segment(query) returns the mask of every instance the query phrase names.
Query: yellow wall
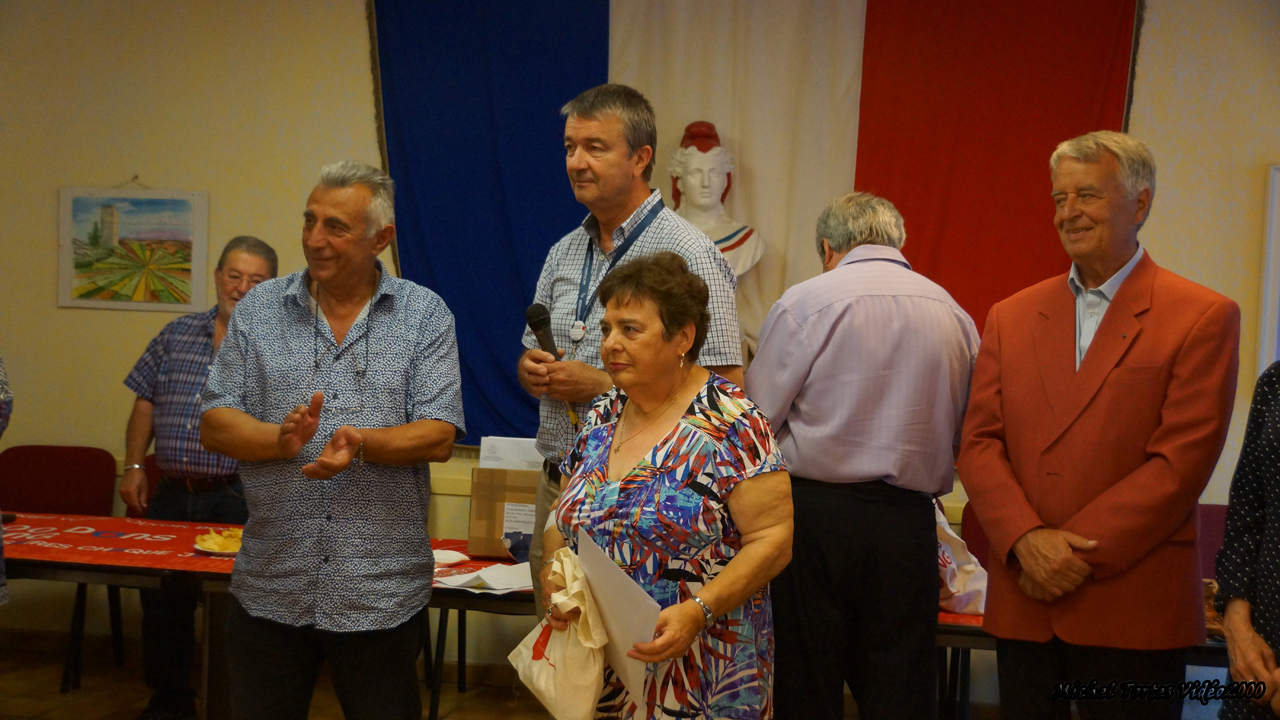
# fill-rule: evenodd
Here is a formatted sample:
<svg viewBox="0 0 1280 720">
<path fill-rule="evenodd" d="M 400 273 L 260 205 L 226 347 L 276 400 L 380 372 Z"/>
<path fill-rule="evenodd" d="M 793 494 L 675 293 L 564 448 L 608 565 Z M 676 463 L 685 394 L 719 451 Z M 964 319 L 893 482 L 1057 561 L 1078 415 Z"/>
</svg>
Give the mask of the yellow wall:
<svg viewBox="0 0 1280 720">
<path fill-rule="evenodd" d="M 1265 256 L 1264 231 L 1268 165 L 1280 164 L 1280 4 L 1272 0 L 1236 0 L 1208 3 L 1191 0 L 1147 0 L 1136 71 L 1129 131 L 1149 144 L 1158 163 L 1157 190 L 1151 216 L 1139 237 L 1160 265 L 1235 299 L 1242 311 L 1239 388 L 1229 440 L 1203 501 L 1223 504 L 1240 447 L 1254 383 L 1262 368 L 1258 368 L 1259 305 Z"/>
<path fill-rule="evenodd" d="M 223 243 L 239 233 L 260 236 L 280 252 L 282 274 L 301 269 L 300 214 L 321 165 L 346 157 L 380 165 L 374 118 L 368 35 L 363 0 L 324 2 L 235 2 L 72 2 L 0 3 L 0 145 L 5 170 L 0 177 L 0 241 L 7 259 L 0 266 L 0 345 L 16 398 L 12 425 L 2 440 L 5 446 L 35 443 L 97 445 L 122 456 L 124 426 L 133 398 L 122 382 L 146 344 L 176 313 L 57 308 L 58 190 L 65 186 L 111 187 L 136 175 L 151 188 L 209 192 L 209 306 L 215 301 L 211 275 Z"/>
<path fill-rule="evenodd" d="M 322 164 L 345 158 L 379 165 L 365 0 L 100 1 L 88 3 L 63 0 L 37 3 L 0 2 L 0 218 L 0 243 L 7 261 L 0 264 L 0 347 L 16 398 L 13 420 L 1 444 L 72 444 L 102 447 L 122 457 L 125 422 L 134 396 L 121 384 L 146 344 L 176 313 L 57 309 L 58 191 L 63 186 L 111 187 L 136 175 L 151 188 L 209 192 L 209 305 L 213 303 L 212 271 L 223 243 L 237 234 L 253 234 L 272 244 L 280 254 L 282 275 L 303 268 L 299 216 Z M 13 603 L 0 610 L 0 627 L 62 630 L 70 617 L 72 585 L 17 580 L 11 584 Z M 469 503 L 466 467 L 440 469 L 430 529 L 439 536 L 465 536 Z M 533 622 L 529 619 L 476 619 L 470 657 L 481 662 L 500 662 Z M 105 597 L 98 588 L 89 602 L 89 632 L 106 633 Z M 128 629 L 136 635 L 136 595 L 126 592 Z"/>
</svg>

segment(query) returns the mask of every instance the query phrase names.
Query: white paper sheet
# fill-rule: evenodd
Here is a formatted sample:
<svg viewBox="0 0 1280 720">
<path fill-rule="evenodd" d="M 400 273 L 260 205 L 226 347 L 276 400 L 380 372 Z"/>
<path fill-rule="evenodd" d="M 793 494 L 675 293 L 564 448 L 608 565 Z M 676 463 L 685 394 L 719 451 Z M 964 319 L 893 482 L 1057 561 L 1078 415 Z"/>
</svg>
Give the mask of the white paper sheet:
<svg viewBox="0 0 1280 720">
<path fill-rule="evenodd" d="M 516 438 L 490 436 L 481 438 L 481 447 L 479 463 L 480 468 L 523 470 L 541 471 L 543 458 L 536 448 L 534 439 Z"/>
<path fill-rule="evenodd" d="M 513 565 L 494 565 L 473 573 L 440 578 L 434 582 L 452 587 L 489 589 L 504 592 L 531 589 L 531 580 L 529 562 Z"/>
<path fill-rule="evenodd" d="M 578 560 L 586 576 L 594 599 L 599 609 L 610 642 L 603 647 L 606 660 L 619 676 L 634 700 L 643 704 L 646 663 L 629 657 L 625 654 L 638 642 L 649 642 L 653 640 L 660 608 L 657 602 L 606 555 L 580 527 L 578 533 Z"/>
</svg>

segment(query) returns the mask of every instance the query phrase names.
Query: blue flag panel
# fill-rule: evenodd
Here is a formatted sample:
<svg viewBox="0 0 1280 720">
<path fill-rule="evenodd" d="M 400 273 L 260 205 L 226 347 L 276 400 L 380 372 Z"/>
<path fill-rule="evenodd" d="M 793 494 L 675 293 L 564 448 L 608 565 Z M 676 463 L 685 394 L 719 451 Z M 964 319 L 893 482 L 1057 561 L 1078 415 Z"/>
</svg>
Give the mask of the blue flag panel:
<svg viewBox="0 0 1280 720">
<path fill-rule="evenodd" d="M 560 107 L 587 88 L 607 82 L 609 18 L 608 0 L 469 1 L 376 0 L 377 36 L 389 170 L 397 185 L 396 213 L 402 275 L 440 293 L 456 317 L 469 445 L 488 435 L 532 437 L 537 429 L 537 404 L 518 384 L 515 372 L 526 310 L 548 249 L 587 215 L 574 198 L 565 173 Z"/>
</svg>

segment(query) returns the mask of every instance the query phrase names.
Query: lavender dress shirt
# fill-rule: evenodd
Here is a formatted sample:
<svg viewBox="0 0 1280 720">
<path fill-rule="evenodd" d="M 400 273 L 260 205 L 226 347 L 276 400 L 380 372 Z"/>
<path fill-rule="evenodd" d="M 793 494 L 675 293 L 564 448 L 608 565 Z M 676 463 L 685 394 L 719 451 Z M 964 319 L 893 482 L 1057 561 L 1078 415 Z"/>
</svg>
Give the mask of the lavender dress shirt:
<svg viewBox="0 0 1280 720">
<path fill-rule="evenodd" d="M 912 270 L 900 251 L 889 247 L 865 245 L 853 248 L 832 271 L 792 287 L 772 308 L 761 330 L 759 352 L 746 374 L 747 392 L 769 419 L 792 475 L 827 482 L 848 483 L 883 480 L 895 486 L 939 496 L 952 490 L 955 447 L 958 443 L 980 337 L 971 318 L 941 287 Z"/>
</svg>

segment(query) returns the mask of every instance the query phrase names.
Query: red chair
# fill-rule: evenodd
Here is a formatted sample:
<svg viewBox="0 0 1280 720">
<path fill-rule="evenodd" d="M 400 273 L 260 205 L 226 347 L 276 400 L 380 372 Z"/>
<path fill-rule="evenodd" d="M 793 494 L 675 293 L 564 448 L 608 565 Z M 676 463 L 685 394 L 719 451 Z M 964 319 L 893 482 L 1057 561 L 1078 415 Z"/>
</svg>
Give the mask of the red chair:
<svg viewBox="0 0 1280 720">
<path fill-rule="evenodd" d="M 39 514 L 67 514 L 101 516 L 112 516 L 116 482 L 116 460 L 108 451 L 97 448 L 70 446 L 30 446 L 12 447 L 0 453 L 0 506 L 9 511 Z M 65 693 L 80 686 L 87 589 L 86 583 L 78 583 L 61 691 Z M 114 656 L 117 665 L 123 665 L 123 629 L 119 587 L 108 585 L 107 590 Z"/>
</svg>

